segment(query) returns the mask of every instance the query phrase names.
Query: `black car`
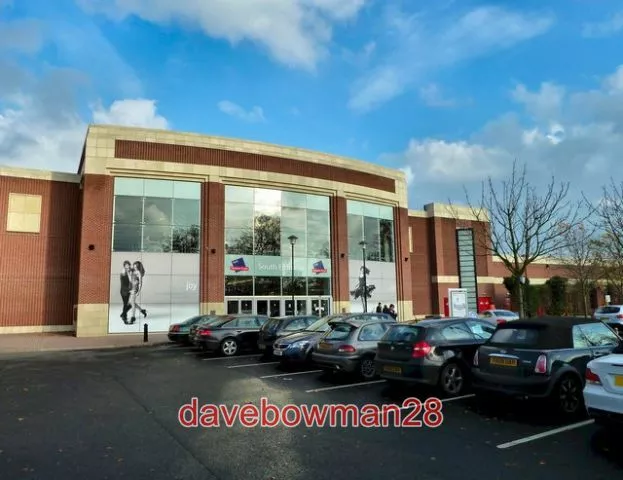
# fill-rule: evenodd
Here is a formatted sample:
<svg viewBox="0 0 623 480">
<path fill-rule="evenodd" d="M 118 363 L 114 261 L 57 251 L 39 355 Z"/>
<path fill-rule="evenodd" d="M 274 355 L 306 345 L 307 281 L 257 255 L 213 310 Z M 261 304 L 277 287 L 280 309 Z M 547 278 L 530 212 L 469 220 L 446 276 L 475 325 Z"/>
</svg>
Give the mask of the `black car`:
<svg viewBox="0 0 623 480">
<path fill-rule="evenodd" d="M 396 324 L 396 320 L 389 315 L 380 313 L 361 313 L 346 315 L 333 319 L 328 322 L 331 329 L 323 335 L 312 349 L 312 361 L 328 373 L 336 371 L 353 374 L 357 373 L 365 379 L 369 380 L 376 377 L 376 373 L 374 360 L 378 343 L 390 326 Z"/>
<path fill-rule="evenodd" d="M 259 331 L 262 325 L 268 320 L 268 316 L 260 315 L 230 315 L 197 329 L 195 343 L 203 350 L 207 352 L 219 352 L 223 355 L 228 356 L 233 356 L 244 350 L 256 350 Z"/>
<path fill-rule="evenodd" d="M 491 322 L 475 318 L 453 318 L 407 322 L 391 326 L 383 338 L 379 341 L 376 356 L 376 369 L 380 376 L 393 385 L 412 383 L 439 387 L 446 396 L 457 396 L 463 394 L 470 383 L 472 362 L 475 351 L 496 331 L 496 325 Z"/>
<path fill-rule="evenodd" d="M 273 356 L 279 358 L 282 365 L 298 365 L 296 364 L 308 365 L 312 363 L 311 356 L 312 349 L 317 343 L 321 336 L 330 329 L 329 320 L 342 317 L 335 315 L 321 318 L 314 317 L 316 321 L 304 330 L 297 333 L 293 333 L 279 338 L 273 345 Z"/>
<path fill-rule="evenodd" d="M 318 320 L 318 316 L 291 316 L 270 318 L 267 322 L 264 323 L 260 330 L 258 340 L 258 347 L 266 356 L 270 356 L 273 351 L 273 344 L 280 337 L 304 330 Z"/>
<path fill-rule="evenodd" d="M 211 315 L 197 315 L 182 322 L 171 325 L 168 332 L 168 339 L 173 342 L 184 344 L 191 344 L 192 342 L 190 337 L 191 329 L 196 326 L 207 322 L 217 317 Z"/>
<path fill-rule="evenodd" d="M 527 399 L 547 400 L 560 413 L 566 416 L 575 416 L 584 410 L 583 393 L 587 363 L 592 359 L 611 353 L 621 341 L 610 327 L 598 320 L 587 318 L 565 317 L 546 317 L 535 319 L 522 319 L 498 325 L 496 332 L 479 348 L 474 357 L 472 374 L 475 393 L 484 400 L 499 396 Z"/>
<path fill-rule="evenodd" d="M 201 347 L 197 341 L 197 330 L 202 327 L 207 326 L 216 322 L 223 319 L 227 318 L 227 315 L 206 315 L 204 319 L 195 324 L 190 327 L 189 332 L 189 343 L 197 347 Z"/>
</svg>

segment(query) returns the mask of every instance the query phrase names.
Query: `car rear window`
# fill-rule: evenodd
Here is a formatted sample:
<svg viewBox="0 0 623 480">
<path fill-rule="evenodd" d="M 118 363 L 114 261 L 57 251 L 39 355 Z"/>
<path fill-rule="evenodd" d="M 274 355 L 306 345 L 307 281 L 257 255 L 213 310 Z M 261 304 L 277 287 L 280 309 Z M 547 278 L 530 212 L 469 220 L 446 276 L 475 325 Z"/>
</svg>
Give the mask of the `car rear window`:
<svg viewBox="0 0 623 480">
<path fill-rule="evenodd" d="M 620 309 L 620 307 L 608 306 L 604 306 L 606 307 L 600 307 L 597 311 L 597 313 L 602 314 L 615 314 L 619 313 Z"/>
<path fill-rule="evenodd" d="M 343 323 L 333 325 L 332 331 L 324 338 L 330 340 L 342 340 L 346 339 L 355 328 L 357 328 L 352 325 Z"/>
<path fill-rule="evenodd" d="M 505 346 L 518 348 L 537 349 L 564 349 L 573 347 L 572 337 L 570 328 L 538 325 L 540 326 L 528 327 L 519 326 L 512 328 L 498 328 L 491 337 L 488 343 L 497 346 Z"/>
<path fill-rule="evenodd" d="M 395 325 L 390 327 L 383 338 L 384 341 L 401 342 L 412 342 L 416 341 L 420 334 L 424 329 L 420 327 L 413 325 Z"/>
</svg>

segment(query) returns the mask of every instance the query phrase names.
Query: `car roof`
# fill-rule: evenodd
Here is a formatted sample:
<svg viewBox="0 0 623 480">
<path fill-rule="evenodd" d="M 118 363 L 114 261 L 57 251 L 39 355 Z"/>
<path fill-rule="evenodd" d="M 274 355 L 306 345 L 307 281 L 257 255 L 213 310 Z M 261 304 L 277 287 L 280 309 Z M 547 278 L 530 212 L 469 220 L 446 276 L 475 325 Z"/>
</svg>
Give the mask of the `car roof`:
<svg viewBox="0 0 623 480">
<path fill-rule="evenodd" d="M 546 316 L 544 317 L 521 319 L 511 322 L 498 325 L 498 329 L 538 328 L 561 329 L 567 329 L 576 325 L 596 323 L 603 323 L 599 320 L 590 318 L 591 317 L 568 317 Z"/>
<path fill-rule="evenodd" d="M 414 320 L 406 322 L 401 322 L 400 324 L 412 325 L 413 326 L 434 327 L 468 321 L 475 321 L 488 324 L 492 324 L 492 323 L 480 318 L 466 317 L 445 317 L 443 318 L 435 318 L 420 320 Z"/>
</svg>

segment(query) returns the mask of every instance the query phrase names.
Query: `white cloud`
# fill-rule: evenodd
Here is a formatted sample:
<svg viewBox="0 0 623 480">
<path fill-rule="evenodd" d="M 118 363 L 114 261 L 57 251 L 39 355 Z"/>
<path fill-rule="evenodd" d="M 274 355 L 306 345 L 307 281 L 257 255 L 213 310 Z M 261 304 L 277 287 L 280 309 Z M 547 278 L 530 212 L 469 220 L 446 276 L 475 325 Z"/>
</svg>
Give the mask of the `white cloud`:
<svg viewBox="0 0 623 480">
<path fill-rule="evenodd" d="M 103 13 L 114 19 L 121 20 L 129 16 L 135 16 L 156 24 L 176 24 L 193 29 L 199 29 L 211 37 L 225 40 L 235 45 L 243 41 L 249 41 L 261 45 L 276 61 L 295 67 L 313 71 L 325 54 L 332 37 L 332 30 L 335 25 L 355 18 L 366 0 L 247 0 L 243 1 L 225 0 L 143 0 L 139 1 L 119 0 L 77 0 L 84 10 L 91 13 Z"/>
<path fill-rule="evenodd" d="M 479 7 L 469 11 L 456 14 L 457 8 L 455 4 L 447 5 L 448 10 L 407 14 L 391 7 L 386 19 L 387 35 L 386 55 L 379 55 L 380 62 L 355 82 L 349 103 L 350 108 L 359 112 L 369 111 L 404 93 L 409 88 L 422 82 L 437 70 L 481 57 L 488 56 L 544 34 L 554 24 L 554 18 L 550 14 L 541 12 L 517 12 L 499 7 Z"/>
<path fill-rule="evenodd" d="M 543 83 L 535 91 L 521 85 L 510 92 L 519 103 L 520 110 L 506 114 L 489 122 L 465 140 L 411 139 L 403 153 L 390 155 L 392 163 L 411 173 L 413 180 L 411 198 L 417 202 L 444 201 L 451 197 L 456 201 L 465 201 L 463 185 L 476 195 L 480 192 L 481 181 L 489 177 L 500 180 L 506 177 L 514 159 L 527 163 L 531 183 L 538 188 L 548 182 L 552 175 L 559 181 L 567 181 L 572 183 L 571 195 L 579 199 L 582 191 L 592 196 L 599 195 L 600 186 L 612 176 L 617 177 L 620 166 L 620 156 L 623 149 L 623 89 L 618 88 L 623 69 L 623 64 L 611 74 L 605 76 L 600 88 L 587 91 L 572 91 L 551 83 Z"/>
<path fill-rule="evenodd" d="M 265 121 L 264 113 L 262 108 L 258 106 L 254 106 L 248 111 L 239 105 L 230 101 L 224 100 L 217 104 L 220 111 L 228 115 L 250 123 L 259 123 Z"/>
<path fill-rule="evenodd" d="M 456 101 L 452 99 L 445 98 L 440 88 L 437 84 L 430 84 L 420 88 L 420 94 L 421 98 L 425 104 L 431 107 L 451 107 L 456 105 Z"/>
<path fill-rule="evenodd" d="M 587 38 L 595 38 L 611 36 L 623 32 L 623 11 L 615 14 L 610 18 L 602 22 L 584 24 L 582 32 L 583 36 Z"/>
<path fill-rule="evenodd" d="M 148 99 L 126 99 L 114 101 L 109 108 L 104 108 L 101 103 L 96 105 L 93 110 L 93 121 L 96 123 L 161 129 L 165 130 L 170 128 L 168 120 L 157 113 L 157 105 L 156 101 Z"/>
</svg>

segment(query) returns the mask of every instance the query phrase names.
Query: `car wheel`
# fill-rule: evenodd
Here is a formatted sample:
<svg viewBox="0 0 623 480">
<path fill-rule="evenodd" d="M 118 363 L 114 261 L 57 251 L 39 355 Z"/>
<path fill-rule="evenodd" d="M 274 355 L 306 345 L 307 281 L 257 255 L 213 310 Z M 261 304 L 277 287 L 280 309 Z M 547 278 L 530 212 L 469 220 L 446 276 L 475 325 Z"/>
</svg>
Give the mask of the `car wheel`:
<svg viewBox="0 0 623 480">
<path fill-rule="evenodd" d="M 560 413 L 566 416 L 573 416 L 579 414 L 583 407 L 583 387 L 579 378 L 574 375 L 566 375 L 558 382 L 553 399 Z"/>
<path fill-rule="evenodd" d="M 371 380 L 375 378 L 376 374 L 375 363 L 374 358 L 370 357 L 367 358 L 363 358 L 360 363 L 359 367 L 359 371 L 362 378 L 366 380 Z"/>
<path fill-rule="evenodd" d="M 439 385 L 444 394 L 448 396 L 458 396 L 464 391 L 466 380 L 464 371 L 458 363 L 450 362 L 444 366 L 440 374 Z"/>
<path fill-rule="evenodd" d="M 233 338 L 227 338 L 221 342 L 221 353 L 226 356 L 234 356 L 238 351 L 238 346 L 237 341 Z"/>
</svg>

